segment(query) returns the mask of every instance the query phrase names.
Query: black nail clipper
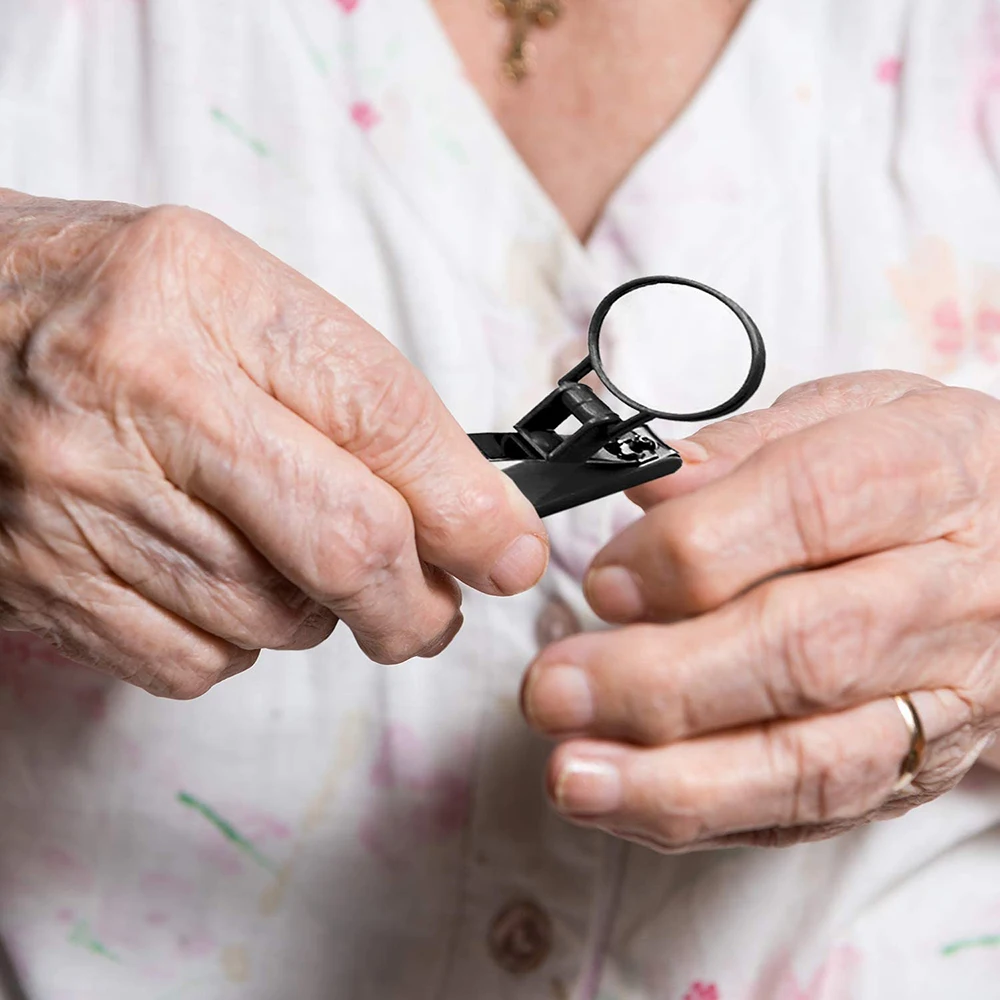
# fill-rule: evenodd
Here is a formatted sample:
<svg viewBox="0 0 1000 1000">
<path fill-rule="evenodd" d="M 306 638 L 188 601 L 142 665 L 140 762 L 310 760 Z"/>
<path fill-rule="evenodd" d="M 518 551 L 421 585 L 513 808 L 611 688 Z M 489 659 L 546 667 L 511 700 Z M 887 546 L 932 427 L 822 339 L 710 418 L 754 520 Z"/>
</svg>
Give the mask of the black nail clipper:
<svg viewBox="0 0 1000 1000">
<path fill-rule="evenodd" d="M 625 490 L 677 471 L 683 463 L 679 454 L 656 436 L 646 424 L 653 419 L 700 422 L 728 415 L 748 401 L 759 387 L 765 370 L 765 347 L 758 328 L 743 308 L 720 292 L 695 280 L 668 276 L 648 276 L 629 281 L 609 293 L 598 306 L 589 324 L 587 357 L 560 379 L 555 390 L 516 423 L 512 432 L 476 433 L 469 435 L 485 457 L 494 462 L 512 462 L 505 471 L 543 517 Z M 712 409 L 680 415 L 648 408 L 625 395 L 608 377 L 600 356 L 600 333 L 610 309 L 620 298 L 637 289 L 658 284 L 684 285 L 714 297 L 736 315 L 747 333 L 751 347 L 751 365 L 744 383 L 732 397 Z M 593 371 L 609 392 L 637 413 L 623 419 L 580 380 Z M 570 434 L 560 433 L 557 429 L 571 416 L 580 424 Z"/>
</svg>

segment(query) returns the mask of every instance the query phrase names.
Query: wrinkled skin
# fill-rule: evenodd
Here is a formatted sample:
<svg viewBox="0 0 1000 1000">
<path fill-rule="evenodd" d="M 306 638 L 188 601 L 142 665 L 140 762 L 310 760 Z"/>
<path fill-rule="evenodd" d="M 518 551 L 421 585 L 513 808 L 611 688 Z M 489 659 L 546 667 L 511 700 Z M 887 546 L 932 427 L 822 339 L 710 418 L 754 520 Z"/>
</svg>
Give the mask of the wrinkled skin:
<svg viewBox="0 0 1000 1000">
<path fill-rule="evenodd" d="M 550 761 L 547 786 L 557 806 L 571 818 L 668 852 L 734 844 L 782 844 L 827 837 L 873 819 L 894 816 L 951 788 L 989 745 L 1000 724 L 1000 401 L 899 372 L 873 372 L 824 379 L 786 392 L 771 408 L 719 422 L 678 445 L 688 461 L 682 472 L 633 492 L 646 514 L 597 554 L 584 585 L 596 613 L 625 628 L 567 638 L 542 651 L 526 676 L 521 699 L 530 724 L 561 741 Z M 923 768 L 908 789 L 893 791 L 910 736 L 891 696 L 910 691 L 929 740 Z"/>
<path fill-rule="evenodd" d="M 0 628 L 37 632 L 70 656 L 166 696 L 191 697 L 252 664 L 261 648 L 301 649 L 319 644 L 342 618 L 369 657 L 387 663 L 443 650 L 462 623 L 457 578 L 487 593 L 510 594 L 530 587 L 543 572 L 547 553 L 544 529 L 530 505 L 474 448 L 425 380 L 385 339 L 335 299 L 216 220 L 191 210 L 42 200 L 0 190 Z"/>
</svg>

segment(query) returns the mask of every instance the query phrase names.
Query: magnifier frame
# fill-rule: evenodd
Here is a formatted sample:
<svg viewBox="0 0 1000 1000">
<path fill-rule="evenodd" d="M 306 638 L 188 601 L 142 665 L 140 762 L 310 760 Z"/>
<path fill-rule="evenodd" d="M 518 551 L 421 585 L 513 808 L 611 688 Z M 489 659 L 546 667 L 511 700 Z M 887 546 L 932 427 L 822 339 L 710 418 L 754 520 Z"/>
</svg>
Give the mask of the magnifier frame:
<svg viewBox="0 0 1000 1000">
<path fill-rule="evenodd" d="M 766 363 L 765 345 L 759 330 L 750 315 L 736 302 L 716 289 L 693 279 L 673 276 L 659 275 L 641 277 L 627 282 L 612 291 L 600 302 L 592 316 L 588 332 L 588 357 L 559 382 L 577 381 L 590 371 L 594 372 L 609 392 L 641 415 L 640 423 L 653 418 L 684 422 L 706 421 L 730 414 L 749 400 L 757 390 L 763 377 Z M 727 307 L 738 319 L 746 332 L 751 348 L 751 364 L 744 382 L 734 395 L 719 405 L 700 411 L 685 413 L 673 413 L 648 407 L 631 398 L 612 381 L 605 368 L 600 353 L 600 338 L 605 320 L 613 306 L 626 295 L 639 289 L 657 285 L 670 285 L 688 287 L 707 294 Z"/>
<path fill-rule="evenodd" d="M 505 472 L 544 517 L 641 484 L 676 471 L 683 465 L 680 455 L 646 426 L 650 420 L 703 421 L 728 414 L 748 401 L 761 383 L 765 366 L 765 345 L 753 320 L 736 302 L 709 286 L 690 279 L 668 276 L 648 276 L 629 281 L 607 295 L 598 306 L 590 323 L 587 356 L 557 384 L 554 389 L 514 425 L 513 431 L 473 433 L 469 437 L 489 461 L 506 463 Z M 751 363 L 749 372 L 738 392 L 717 407 L 696 412 L 678 414 L 646 408 L 620 390 L 607 375 L 600 354 L 600 337 L 604 321 L 613 305 L 632 291 L 657 284 L 683 285 L 713 296 L 738 317 L 751 343 Z M 593 371 L 610 393 L 637 413 L 623 418 L 581 380 Z M 568 435 L 560 430 L 569 417 L 578 425 Z"/>
</svg>

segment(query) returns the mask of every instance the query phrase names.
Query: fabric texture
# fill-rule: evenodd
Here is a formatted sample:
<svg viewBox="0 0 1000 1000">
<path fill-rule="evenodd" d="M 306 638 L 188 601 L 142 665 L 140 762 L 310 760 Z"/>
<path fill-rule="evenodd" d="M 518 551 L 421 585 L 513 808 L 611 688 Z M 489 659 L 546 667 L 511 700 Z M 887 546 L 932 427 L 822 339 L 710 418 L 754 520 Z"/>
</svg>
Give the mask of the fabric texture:
<svg viewBox="0 0 1000 1000">
<path fill-rule="evenodd" d="M 30 1000 L 873 1000 L 1000 996 L 1000 775 L 979 768 L 953 793 L 904 817 L 816 845 L 667 857 L 570 826 L 548 809 L 540 781 L 548 745 L 528 732 L 516 708 L 518 680 L 556 614 L 596 628 L 580 597 L 578 581 L 592 553 L 636 512 L 620 497 L 552 518 L 553 568 L 535 591 L 507 601 L 466 594 L 466 628 L 443 656 L 388 669 L 367 663 L 345 630 L 315 651 L 264 654 L 256 667 L 191 703 L 169 703 L 68 664 L 30 636 L 0 632 L 0 929 Z M 420 364 L 467 430 L 506 429 L 585 353 L 585 325 L 597 301 L 618 282 L 645 273 L 676 273 L 714 284 L 748 308 L 766 336 L 770 369 L 754 406 L 811 377 L 866 368 L 905 368 L 995 393 L 1000 376 L 1000 2 L 980 0 L 755 0 L 720 62 L 681 119 L 648 150 L 612 198 L 586 246 L 574 237 L 470 87 L 426 0 L 0 0 L 0 184 L 39 195 L 192 205 L 216 215 L 343 299 Z M 667 409 L 724 399 L 741 379 L 746 349 L 723 349 L 651 307 L 609 331 L 609 361 L 637 395 Z M 515 974 L 496 959 L 496 916 L 521 901 L 551 921 L 551 944 L 537 970 Z"/>
</svg>

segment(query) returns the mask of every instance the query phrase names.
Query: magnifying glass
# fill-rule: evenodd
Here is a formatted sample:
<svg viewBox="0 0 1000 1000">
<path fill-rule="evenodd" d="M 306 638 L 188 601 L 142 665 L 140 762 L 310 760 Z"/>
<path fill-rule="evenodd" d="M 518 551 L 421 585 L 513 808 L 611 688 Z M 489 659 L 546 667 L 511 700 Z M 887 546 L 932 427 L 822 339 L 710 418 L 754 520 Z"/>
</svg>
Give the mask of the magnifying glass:
<svg viewBox="0 0 1000 1000">
<path fill-rule="evenodd" d="M 629 281 L 610 292 L 596 308 L 588 330 L 588 355 L 559 381 L 555 389 L 514 425 L 513 432 L 474 433 L 469 436 L 489 461 L 510 463 L 504 470 L 544 517 L 636 486 L 679 470 L 682 458 L 646 426 L 654 419 L 699 423 L 730 414 L 746 403 L 760 386 L 765 370 L 766 353 L 763 339 L 754 321 L 740 305 L 714 288 L 691 279 L 669 276 L 646 276 Z M 746 378 L 734 394 L 718 405 L 688 412 L 673 412 L 649 407 L 624 392 L 609 376 L 600 348 L 602 330 L 613 308 L 632 292 L 655 285 L 678 286 L 708 295 L 737 319 L 750 343 L 750 363 Z M 581 380 L 593 372 L 611 395 L 635 412 L 623 418 Z"/>
</svg>

